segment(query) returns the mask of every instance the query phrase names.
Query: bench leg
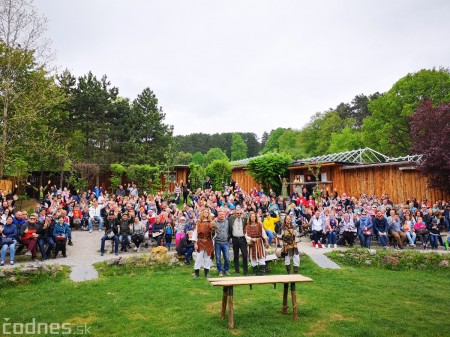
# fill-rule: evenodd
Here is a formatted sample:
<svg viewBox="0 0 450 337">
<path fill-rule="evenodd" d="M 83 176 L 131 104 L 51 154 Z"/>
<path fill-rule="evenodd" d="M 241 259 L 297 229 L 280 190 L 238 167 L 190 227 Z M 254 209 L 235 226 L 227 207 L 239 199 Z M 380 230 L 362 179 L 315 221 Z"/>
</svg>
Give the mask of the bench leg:
<svg viewBox="0 0 450 337">
<path fill-rule="evenodd" d="M 233 309 L 233 286 L 229 286 L 228 288 L 229 314 L 229 320 L 228 327 L 232 329 L 234 328 L 234 324 Z"/>
<path fill-rule="evenodd" d="M 295 282 L 292 282 L 291 285 L 291 292 L 293 311 L 293 318 L 296 322 L 298 319 L 298 311 L 296 295 L 296 286 Z"/>
<path fill-rule="evenodd" d="M 282 314 L 286 315 L 287 314 L 288 306 L 288 291 L 289 285 L 290 284 L 286 283 L 284 285 L 283 297 L 283 301 Z"/>
<path fill-rule="evenodd" d="M 221 320 L 224 320 L 225 318 L 225 314 L 227 305 L 228 293 L 228 287 L 226 286 L 224 286 L 223 289 L 222 303 L 221 316 Z"/>
</svg>

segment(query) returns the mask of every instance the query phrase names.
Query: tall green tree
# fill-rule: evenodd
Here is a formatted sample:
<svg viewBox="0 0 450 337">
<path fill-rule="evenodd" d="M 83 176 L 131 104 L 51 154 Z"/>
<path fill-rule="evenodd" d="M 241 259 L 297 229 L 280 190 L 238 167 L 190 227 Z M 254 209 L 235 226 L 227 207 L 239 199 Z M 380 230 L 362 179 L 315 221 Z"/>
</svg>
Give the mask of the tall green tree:
<svg viewBox="0 0 450 337">
<path fill-rule="evenodd" d="M 47 27 L 47 19 L 38 14 L 32 2 L 27 0 L 0 0 L 0 103 L 2 111 L 0 118 L 0 125 L 2 137 L 0 148 L 0 179 L 4 174 L 6 160 L 11 157 L 7 152 L 10 148 L 8 142 L 14 135 L 15 128 L 10 124 L 12 118 L 25 120 L 27 116 L 21 116 L 25 111 L 19 111 L 18 105 L 23 105 L 26 101 L 25 96 L 31 93 L 23 89 L 27 82 L 30 74 L 40 66 L 35 58 L 40 58 L 41 63 L 49 49 L 48 41 L 43 37 Z M 32 118 L 27 118 L 30 123 Z M 28 113 L 30 109 L 25 109 Z"/>
<path fill-rule="evenodd" d="M 448 69 L 424 69 L 414 73 L 410 73 L 395 83 L 389 91 L 369 103 L 369 110 L 373 113 L 363 121 L 363 135 L 365 143 L 369 146 L 381 152 L 390 156 L 397 156 L 411 154 L 410 125 L 410 119 L 411 115 L 417 108 L 421 100 L 428 98 L 432 99 L 434 104 L 450 102 L 450 73 Z"/>
<path fill-rule="evenodd" d="M 164 123 L 165 118 L 165 114 L 160 106 L 157 98 L 153 91 L 146 87 L 137 97 L 132 103 L 131 114 L 128 120 L 129 132 L 128 131 L 129 143 L 135 145 L 134 156 L 128 160 L 139 163 L 149 163 L 152 165 L 165 162 L 164 154 L 168 150 L 169 146 L 173 146 L 173 126 Z"/>
<path fill-rule="evenodd" d="M 198 151 L 193 154 L 191 162 L 195 164 L 201 165 L 203 166 L 204 159 L 204 155 L 199 151 Z"/>
<path fill-rule="evenodd" d="M 279 148 L 278 139 L 282 136 L 286 129 L 280 127 L 276 129 L 271 131 L 267 140 L 265 143 L 264 147 L 261 152 L 264 154 L 273 151 L 277 151 Z"/>
<path fill-rule="evenodd" d="M 214 190 L 219 190 L 223 189 L 223 184 L 227 183 L 231 177 L 232 167 L 227 159 L 216 159 L 206 166 L 205 171 L 206 175 L 211 178 L 212 185 Z"/>
<path fill-rule="evenodd" d="M 330 144 L 328 148 L 327 153 L 335 153 L 342 152 L 359 149 L 364 147 L 363 145 L 361 132 L 353 129 L 347 126 L 340 132 L 333 132 L 331 135 Z"/>
<path fill-rule="evenodd" d="M 203 166 L 207 166 L 215 160 L 229 160 L 229 159 L 224 151 L 219 148 L 212 148 L 204 155 Z"/>
<path fill-rule="evenodd" d="M 109 128 L 109 113 L 111 110 L 111 105 L 118 95 L 118 88 L 112 87 L 110 82 L 105 75 L 99 80 L 91 71 L 87 74 L 78 78 L 77 86 L 74 92 L 72 116 L 72 126 L 81 131 L 84 140 L 83 149 L 83 156 L 86 161 L 98 164 L 110 164 L 110 156 L 108 138 L 107 136 Z"/>
<path fill-rule="evenodd" d="M 281 191 L 282 179 L 285 175 L 287 171 L 288 166 L 291 162 L 291 156 L 275 153 L 269 153 L 262 156 L 251 159 L 247 165 L 256 181 L 261 184 L 267 193 L 271 187 L 279 195 Z"/>
<path fill-rule="evenodd" d="M 241 159 L 247 158 L 247 146 L 240 134 L 236 133 L 235 132 L 232 136 L 231 153 L 231 160 L 233 161 Z"/>
</svg>

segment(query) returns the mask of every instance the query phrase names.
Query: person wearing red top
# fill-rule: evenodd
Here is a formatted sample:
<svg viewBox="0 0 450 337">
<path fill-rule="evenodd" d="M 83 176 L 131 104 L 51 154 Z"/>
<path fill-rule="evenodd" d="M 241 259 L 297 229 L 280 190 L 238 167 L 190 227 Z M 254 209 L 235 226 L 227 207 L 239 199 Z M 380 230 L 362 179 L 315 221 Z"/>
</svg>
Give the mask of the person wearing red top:
<svg viewBox="0 0 450 337">
<path fill-rule="evenodd" d="M 73 211 L 73 225 L 74 225 L 76 230 L 78 230 L 81 224 L 83 216 L 82 211 L 81 211 L 79 206 L 77 205 L 75 205 Z"/>
<path fill-rule="evenodd" d="M 28 221 L 21 226 L 20 231 L 21 242 L 27 247 L 27 252 L 24 254 L 27 256 L 31 256 L 33 261 L 35 260 L 37 256 L 36 252 L 36 248 L 38 241 L 38 236 L 37 232 L 40 227 L 37 221 L 37 214 L 33 213 L 28 220 Z"/>
</svg>

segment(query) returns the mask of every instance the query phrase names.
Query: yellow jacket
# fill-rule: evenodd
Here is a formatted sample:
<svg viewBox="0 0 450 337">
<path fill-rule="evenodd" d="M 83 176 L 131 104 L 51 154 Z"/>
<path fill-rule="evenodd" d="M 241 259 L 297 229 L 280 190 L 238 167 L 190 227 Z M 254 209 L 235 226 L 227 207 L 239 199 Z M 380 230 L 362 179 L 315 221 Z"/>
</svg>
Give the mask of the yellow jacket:
<svg viewBox="0 0 450 337">
<path fill-rule="evenodd" d="M 263 223 L 264 227 L 264 230 L 269 230 L 275 233 L 275 223 L 279 221 L 280 219 L 280 217 L 278 216 L 274 218 L 270 216 L 265 218 Z"/>
</svg>

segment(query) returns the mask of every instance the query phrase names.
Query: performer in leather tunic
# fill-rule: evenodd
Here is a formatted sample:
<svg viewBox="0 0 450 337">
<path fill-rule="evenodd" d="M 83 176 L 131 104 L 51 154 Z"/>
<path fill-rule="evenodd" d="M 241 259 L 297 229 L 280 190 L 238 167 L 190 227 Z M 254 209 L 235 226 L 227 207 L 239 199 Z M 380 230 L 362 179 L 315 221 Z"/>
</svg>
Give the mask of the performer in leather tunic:
<svg viewBox="0 0 450 337">
<path fill-rule="evenodd" d="M 194 243 L 194 248 L 197 252 L 194 268 L 194 278 L 198 278 L 200 268 L 204 268 L 205 277 L 208 277 L 209 270 L 211 266 L 214 255 L 214 248 L 212 239 L 214 234 L 214 226 L 209 208 L 204 208 L 201 212 L 192 236 L 192 240 Z"/>
<path fill-rule="evenodd" d="M 298 274 L 299 270 L 300 261 L 298 249 L 297 244 L 295 240 L 296 235 L 295 230 L 293 227 L 292 218 L 288 215 L 287 215 L 282 226 L 281 232 L 283 244 L 281 252 L 282 256 L 284 256 L 285 260 L 285 264 L 288 275 L 291 273 L 291 259 L 292 257 L 294 268 L 294 274 Z"/>
<path fill-rule="evenodd" d="M 248 255 L 250 259 L 254 274 L 256 275 L 257 266 L 260 266 L 261 274 L 265 275 L 265 259 L 266 255 L 264 245 L 264 241 L 267 247 L 268 245 L 268 238 L 262 223 L 257 221 L 256 213 L 252 211 L 249 214 L 248 222 L 245 231 L 245 235 L 248 245 Z"/>
</svg>

